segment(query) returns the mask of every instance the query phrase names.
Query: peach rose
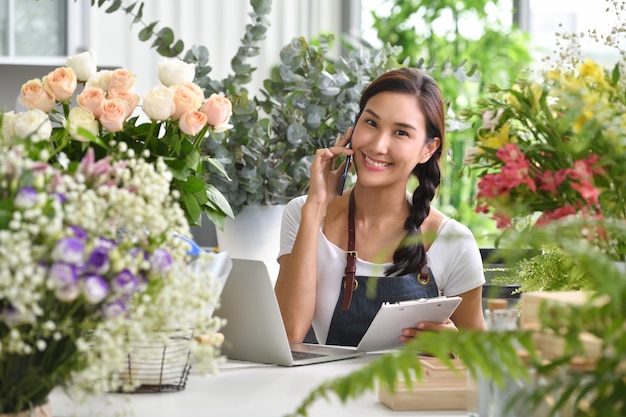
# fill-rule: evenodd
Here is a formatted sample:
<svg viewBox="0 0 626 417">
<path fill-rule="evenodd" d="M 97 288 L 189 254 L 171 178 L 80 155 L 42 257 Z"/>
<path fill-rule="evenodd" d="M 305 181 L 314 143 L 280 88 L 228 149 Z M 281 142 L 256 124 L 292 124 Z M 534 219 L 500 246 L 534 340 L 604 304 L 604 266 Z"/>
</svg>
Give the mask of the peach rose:
<svg viewBox="0 0 626 417">
<path fill-rule="evenodd" d="M 179 59 L 172 59 L 158 63 L 158 77 L 162 84 L 168 87 L 172 86 L 185 84 L 193 82 L 195 75 L 195 64 L 185 62 Z"/>
<path fill-rule="evenodd" d="M 187 83 L 181 85 L 175 86 L 174 101 L 176 108 L 172 116 L 173 120 L 178 120 L 183 113 L 192 110 L 198 110 L 204 101 L 204 95 L 202 89 L 197 85 L 193 83 Z"/>
<path fill-rule="evenodd" d="M 100 109 L 100 115 L 98 119 L 104 128 L 110 132 L 117 132 L 122 130 L 124 121 L 126 120 L 128 111 L 126 101 L 120 99 L 114 98 L 112 99 L 106 99 L 101 102 Z"/>
<path fill-rule="evenodd" d="M 224 96 L 217 94 L 213 94 L 207 99 L 200 111 L 207 115 L 208 124 L 215 128 L 215 127 L 227 124 L 232 114 L 232 104 L 230 100 Z"/>
<path fill-rule="evenodd" d="M 134 86 L 136 78 L 136 75 L 128 70 L 124 69 L 115 69 L 111 74 L 111 76 L 108 87 L 107 92 L 109 92 L 114 89 L 131 91 Z"/>
<path fill-rule="evenodd" d="M 90 132 L 93 136 L 98 136 L 98 123 L 94 114 L 90 111 L 82 107 L 73 107 L 70 111 L 68 117 L 64 122 L 64 126 L 69 132 L 72 138 L 78 141 L 85 142 L 90 142 L 90 137 L 84 134 L 83 130 Z"/>
<path fill-rule="evenodd" d="M 68 57 L 65 64 L 73 69 L 79 82 L 86 82 L 91 76 L 97 72 L 97 68 L 94 60 L 89 51 L 71 56 Z"/>
<path fill-rule="evenodd" d="M 21 93 L 23 97 L 18 99 L 18 101 L 30 110 L 38 109 L 48 114 L 54 107 L 56 103 L 54 96 L 47 91 L 46 90 L 41 80 L 37 78 L 29 81 L 22 85 L 21 89 Z"/>
<path fill-rule="evenodd" d="M 199 111 L 195 110 L 191 110 L 184 113 L 179 119 L 179 126 L 182 132 L 188 135 L 194 136 L 198 134 L 207 123 L 207 116 L 203 113 Z"/>
<path fill-rule="evenodd" d="M 101 88 L 95 87 L 86 87 L 77 97 L 77 101 L 80 106 L 90 111 L 98 118 L 100 114 L 100 106 L 102 102 L 105 98 L 105 92 Z"/>
<path fill-rule="evenodd" d="M 139 96 L 127 90 L 123 90 L 115 88 L 109 90 L 107 98 L 118 98 L 123 100 L 127 102 L 128 107 L 128 111 L 127 118 L 133 113 L 139 102 Z"/>
<path fill-rule="evenodd" d="M 109 70 L 100 70 L 93 75 L 89 78 L 85 85 L 86 88 L 91 87 L 96 87 L 101 89 L 105 92 L 107 92 L 109 88 L 109 84 L 112 77 L 113 71 Z"/>
<path fill-rule="evenodd" d="M 143 103 L 143 109 L 145 113 L 151 120 L 162 121 L 169 119 L 175 111 L 176 107 L 174 100 L 174 89 L 162 85 L 157 85 L 148 94 L 144 96 Z"/>
<path fill-rule="evenodd" d="M 52 125 L 48 116 L 46 113 L 38 109 L 35 109 L 16 114 L 13 119 L 13 123 L 15 134 L 16 136 L 24 139 L 28 138 L 34 143 L 41 142 L 49 139 L 52 132 Z"/>
<path fill-rule="evenodd" d="M 76 75 L 73 69 L 69 67 L 60 67 L 52 71 L 44 77 L 42 81 L 45 89 L 54 96 L 57 101 L 64 101 L 70 99 L 74 93 L 77 87 L 77 80 Z"/>
</svg>

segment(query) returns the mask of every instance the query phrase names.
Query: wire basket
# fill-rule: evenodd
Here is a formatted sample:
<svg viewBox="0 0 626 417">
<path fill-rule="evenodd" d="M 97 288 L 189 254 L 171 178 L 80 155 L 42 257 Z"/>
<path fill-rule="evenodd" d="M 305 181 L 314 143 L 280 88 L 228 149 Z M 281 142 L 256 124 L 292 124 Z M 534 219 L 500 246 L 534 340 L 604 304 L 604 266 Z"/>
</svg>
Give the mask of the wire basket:
<svg viewBox="0 0 626 417">
<path fill-rule="evenodd" d="M 185 388 L 191 367 L 191 360 L 190 341 L 193 336 L 193 330 L 177 330 L 167 333 L 165 339 L 152 342 L 131 342 L 131 352 L 128 356 L 126 369 L 121 374 L 121 379 L 138 387 L 132 392 L 141 393 L 168 392 L 180 391 Z"/>
</svg>

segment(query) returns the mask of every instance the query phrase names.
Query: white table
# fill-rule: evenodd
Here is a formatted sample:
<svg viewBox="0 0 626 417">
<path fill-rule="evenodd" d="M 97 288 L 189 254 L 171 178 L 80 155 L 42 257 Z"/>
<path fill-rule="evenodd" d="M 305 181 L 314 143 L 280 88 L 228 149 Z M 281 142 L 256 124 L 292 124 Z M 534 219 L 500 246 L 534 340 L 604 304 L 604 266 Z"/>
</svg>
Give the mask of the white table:
<svg viewBox="0 0 626 417">
<path fill-rule="evenodd" d="M 161 416 L 184 417 L 229 416 L 280 417 L 294 412 L 308 393 L 325 380 L 348 374 L 371 359 L 370 354 L 362 357 L 341 361 L 295 367 L 291 368 L 230 361 L 221 366 L 219 373 L 212 375 L 195 375 L 192 370 L 184 390 L 178 392 L 141 394 L 112 394 L 92 399 L 82 404 L 75 404 L 60 390 L 55 390 L 50 397 L 54 417 L 90 416 L 95 417 L 150 417 Z M 369 392 L 362 396 L 343 404 L 332 394 L 330 402 L 320 399 L 311 407 L 309 417 L 356 416 L 363 417 L 380 416 L 427 416 L 450 417 L 468 416 L 467 412 L 453 411 L 406 412 L 391 410 L 377 400 L 377 392 Z"/>
</svg>

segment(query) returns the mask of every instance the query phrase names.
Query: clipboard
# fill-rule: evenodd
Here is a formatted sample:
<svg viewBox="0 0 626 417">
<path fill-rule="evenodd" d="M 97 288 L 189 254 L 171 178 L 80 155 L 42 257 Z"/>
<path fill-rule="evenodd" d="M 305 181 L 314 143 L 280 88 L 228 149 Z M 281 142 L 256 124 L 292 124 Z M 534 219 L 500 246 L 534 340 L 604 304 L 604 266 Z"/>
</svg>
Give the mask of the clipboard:
<svg viewBox="0 0 626 417">
<path fill-rule="evenodd" d="M 394 303 L 383 303 L 380 309 L 357 347 L 356 351 L 369 352 L 389 350 L 401 347 L 403 344 L 400 340 L 402 329 L 416 326 L 416 323 L 421 321 L 444 322 L 449 318 L 463 299 L 457 296 L 451 297 L 442 296 L 432 298 L 411 300 Z"/>
</svg>

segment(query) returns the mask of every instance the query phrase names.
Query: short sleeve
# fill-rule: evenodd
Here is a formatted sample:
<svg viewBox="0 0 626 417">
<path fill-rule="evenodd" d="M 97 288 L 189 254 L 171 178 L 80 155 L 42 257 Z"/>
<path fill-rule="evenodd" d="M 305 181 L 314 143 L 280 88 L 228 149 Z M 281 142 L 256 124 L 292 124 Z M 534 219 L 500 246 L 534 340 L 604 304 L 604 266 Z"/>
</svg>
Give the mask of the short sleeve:
<svg viewBox="0 0 626 417">
<path fill-rule="evenodd" d="M 301 222 L 301 210 L 306 200 L 306 196 L 299 196 L 288 202 L 283 213 L 281 224 L 280 239 L 280 248 L 278 258 L 279 258 L 283 255 L 291 253 Z"/>
</svg>

